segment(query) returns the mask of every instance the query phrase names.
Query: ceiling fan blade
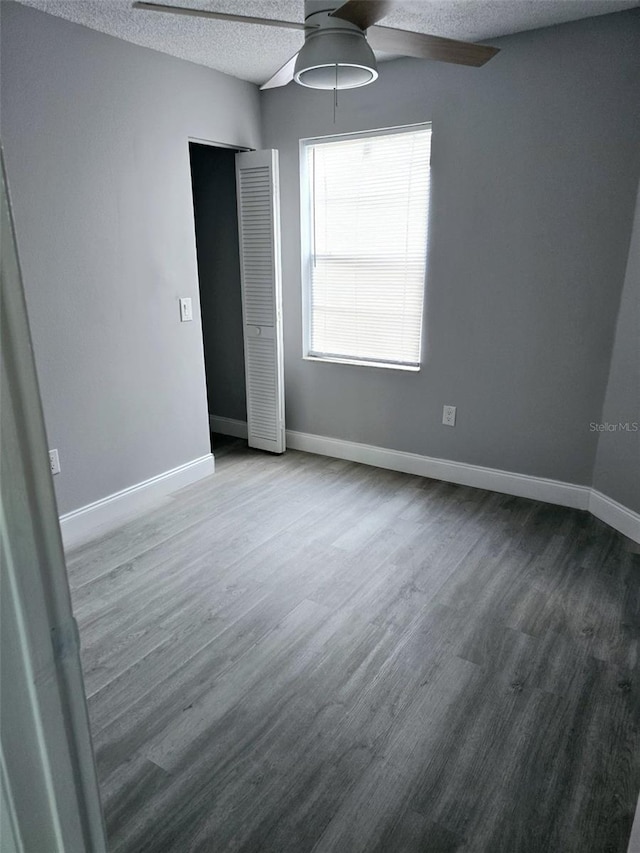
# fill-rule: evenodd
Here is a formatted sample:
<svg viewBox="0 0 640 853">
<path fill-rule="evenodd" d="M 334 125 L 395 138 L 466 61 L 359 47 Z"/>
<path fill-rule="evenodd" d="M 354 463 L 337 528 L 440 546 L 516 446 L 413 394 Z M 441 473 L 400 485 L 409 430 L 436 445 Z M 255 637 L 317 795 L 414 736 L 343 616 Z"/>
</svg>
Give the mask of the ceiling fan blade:
<svg viewBox="0 0 640 853">
<path fill-rule="evenodd" d="M 293 80 L 294 69 L 297 57 L 297 53 L 292 57 L 266 82 L 259 88 L 263 90 L 284 86 Z"/>
<path fill-rule="evenodd" d="M 499 52 L 499 48 L 444 38 L 432 35 L 384 27 L 374 26 L 367 33 L 367 40 L 373 49 L 385 52 L 458 64 L 478 67 L 483 65 Z"/>
<path fill-rule="evenodd" d="M 379 20 L 386 16 L 392 9 L 395 4 L 392 0 L 348 0 L 331 14 L 332 17 L 336 17 L 350 22 L 365 30 L 372 26 Z"/>
<path fill-rule="evenodd" d="M 147 2 L 136 1 L 132 5 L 134 9 L 178 14 L 182 15 L 207 18 L 217 20 L 249 23 L 270 26 L 282 27 L 299 30 L 305 30 L 305 24 L 296 22 L 229 14 L 202 9 L 198 9 Z"/>
</svg>

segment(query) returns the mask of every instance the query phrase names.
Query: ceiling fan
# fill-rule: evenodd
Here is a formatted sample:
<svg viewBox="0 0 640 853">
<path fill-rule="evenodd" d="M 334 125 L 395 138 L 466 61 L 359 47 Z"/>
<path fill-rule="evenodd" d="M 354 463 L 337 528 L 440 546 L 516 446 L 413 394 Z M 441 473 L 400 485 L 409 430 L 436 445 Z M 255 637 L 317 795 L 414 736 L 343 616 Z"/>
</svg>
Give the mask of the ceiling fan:
<svg viewBox="0 0 640 853">
<path fill-rule="evenodd" d="M 304 30 L 305 41 L 301 50 L 279 69 L 260 89 L 266 89 L 284 86 L 292 80 L 304 86 L 317 89 L 347 89 L 367 85 L 378 77 L 377 65 L 373 50 L 470 66 L 482 66 L 498 52 L 498 48 L 376 25 L 399 4 L 397 0 L 347 0 L 341 4 L 336 0 L 305 0 L 305 22 L 301 23 L 223 13 L 201 9 L 138 1 L 133 3 L 134 8 L 150 11 L 170 13 L 220 20 Z"/>
</svg>

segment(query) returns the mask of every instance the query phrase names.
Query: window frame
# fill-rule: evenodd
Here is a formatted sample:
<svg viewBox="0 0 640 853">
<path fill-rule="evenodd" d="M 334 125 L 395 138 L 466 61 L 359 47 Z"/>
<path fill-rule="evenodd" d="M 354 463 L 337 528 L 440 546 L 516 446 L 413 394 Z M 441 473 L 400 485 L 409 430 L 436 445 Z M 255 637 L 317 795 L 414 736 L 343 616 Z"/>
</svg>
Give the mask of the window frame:
<svg viewBox="0 0 640 853">
<path fill-rule="evenodd" d="M 312 320 L 311 303 L 311 267 L 313 252 L 313 193 L 307 161 L 307 148 L 313 144 L 345 140 L 350 138 L 363 139 L 414 131 L 420 129 L 431 132 L 431 145 L 433 138 L 433 128 L 431 120 L 404 125 L 301 138 L 299 142 L 300 211 L 300 237 L 302 316 L 302 360 L 318 363 L 341 364 L 397 370 L 416 373 L 422 369 L 424 347 L 428 248 L 430 227 L 431 191 L 428 200 L 427 243 L 425 247 L 425 277 L 423 289 L 419 360 L 417 366 L 383 361 L 334 356 L 321 356 L 311 354 L 311 324 Z"/>
</svg>

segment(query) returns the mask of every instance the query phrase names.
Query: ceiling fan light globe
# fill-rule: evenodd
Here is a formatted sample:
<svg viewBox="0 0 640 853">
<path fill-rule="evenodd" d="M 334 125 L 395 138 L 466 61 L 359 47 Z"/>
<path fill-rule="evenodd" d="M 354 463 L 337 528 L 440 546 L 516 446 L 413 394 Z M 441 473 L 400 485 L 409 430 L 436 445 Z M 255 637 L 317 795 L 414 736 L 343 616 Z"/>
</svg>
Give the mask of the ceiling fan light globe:
<svg viewBox="0 0 640 853">
<path fill-rule="evenodd" d="M 307 36 L 305 43 L 298 55 L 294 71 L 294 80 L 301 85 L 312 88 L 327 90 L 356 88 L 374 82 L 378 76 L 375 57 L 362 32 L 342 32 L 321 31 Z"/>
<path fill-rule="evenodd" d="M 355 88 L 367 85 L 375 80 L 378 75 L 377 71 L 367 67 L 342 64 L 332 64 L 304 69 L 293 76 L 295 81 L 301 85 L 311 88 L 326 90 Z"/>
</svg>

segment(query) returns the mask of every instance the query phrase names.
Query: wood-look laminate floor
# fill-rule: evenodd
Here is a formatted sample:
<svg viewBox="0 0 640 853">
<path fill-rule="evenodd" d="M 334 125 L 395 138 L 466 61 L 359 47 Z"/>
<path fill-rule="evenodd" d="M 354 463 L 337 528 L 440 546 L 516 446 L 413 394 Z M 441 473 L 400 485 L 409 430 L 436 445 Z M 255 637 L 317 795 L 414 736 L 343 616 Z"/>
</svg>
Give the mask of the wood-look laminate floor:
<svg viewBox="0 0 640 853">
<path fill-rule="evenodd" d="M 110 845 L 113 853 L 329 853 L 608 853 L 625 852 L 640 783 L 638 658 L 640 625 L 640 556 L 627 550 L 624 539 L 586 513 L 291 451 L 281 457 L 255 452 L 236 441 L 217 452 L 217 474 L 169 498 L 147 515 L 67 555 L 74 606 L 80 627 L 84 670 Z"/>
</svg>

